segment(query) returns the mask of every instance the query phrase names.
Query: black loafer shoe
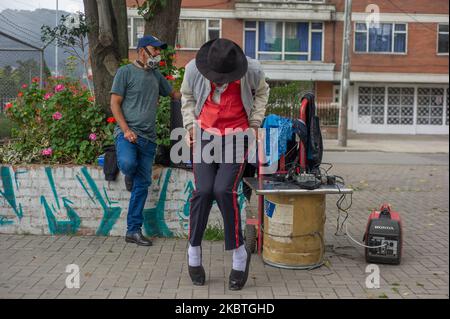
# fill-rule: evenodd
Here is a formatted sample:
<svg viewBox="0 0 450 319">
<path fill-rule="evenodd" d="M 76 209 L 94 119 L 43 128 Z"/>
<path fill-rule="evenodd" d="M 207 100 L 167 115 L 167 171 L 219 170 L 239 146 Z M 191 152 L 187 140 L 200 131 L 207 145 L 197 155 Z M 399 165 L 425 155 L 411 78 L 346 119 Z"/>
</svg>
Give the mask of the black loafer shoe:
<svg viewBox="0 0 450 319">
<path fill-rule="evenodd" d="M 125 240 L 128 243 L 134 243 L 140 246 L 152 246 L 152 241 L 143 236 L 144 235 L 140 232 L 135 232 L 137 233 L 127 234 Z"/>
<path fill-rule="evenodd" d="M 229 290 L 234 290 L 232 291 L 240 290 L 244 287 L 247 281 L 249 272 L 249 267 L 251 258 L 251 254 L 249 250 L 246 247 L 247 257 L 246 266 L 245 271 L 239 271 L 232 269 L 230 273 L 229 280 Z"/>
<path fill-rule="evenodd" d="M 195 267 L 191 266 L 188 266 L 188 268 L 189 274 L 193 284 L 197 286 L 203 286 L 205 283 L 205 271 L 203 267 L 204 266 L 199 266 Z"/>
<path fill-rule="evenodd" d="M 187 254 L 188 269 L 189 275 L 191 279 L 193 284 L 197 286 L 203 286 L 205 283 L 205 277 L 206 277 L 204 268 L 202 265 L 198 266 L 189 266 L 189 255 Z M 201 260 L 202 258 L 202 249 L 200 253 L 201 255 Z"/>
</svg>

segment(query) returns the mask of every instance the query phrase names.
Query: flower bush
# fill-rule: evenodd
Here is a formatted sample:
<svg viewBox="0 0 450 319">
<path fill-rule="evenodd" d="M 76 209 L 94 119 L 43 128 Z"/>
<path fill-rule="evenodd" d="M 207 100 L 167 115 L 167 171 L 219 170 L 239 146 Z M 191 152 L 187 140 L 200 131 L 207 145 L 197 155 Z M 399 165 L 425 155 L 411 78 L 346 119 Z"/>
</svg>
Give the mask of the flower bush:
<svg viewBox="0 0 450 319">
<path fill-rule="evenodd" d="M 162 51 L 161 56 L 161 60 L 159 68 L 160 72 L 164 75 L 176 91 L 180 90 L 184 75 L 185 68 L 178 68 L 175 66 L 176 58 L 176 50 L 170 46 L 167 49 Z M 157 133 L 157 142 L 159 145 L 170 146 L 170 126 L 171 104 L 171 97 L 160 97 L 157 115 L 156 129 Z"/>
<path fill-rule="evenodd" d="M 23 85 L 15 101 L 4 106 L 6 116 L 15 124 L 12 133 L 12 139 L 0 149 L 0 162 L 11 164 L 24 163 L 75 164 L 87 164 L 94 163 L 99 154 L 103 153 L 103 146 L 113 143 L 113 131 L 115 120 L 110 118 L 108 119 L 87 88 L 78 81 L 69 78 L 59 77 L 52 77 L 47 80 L 43 89 L 39 89 L 39 80 L 32 81 L 31 86 Z"/>
</svg>

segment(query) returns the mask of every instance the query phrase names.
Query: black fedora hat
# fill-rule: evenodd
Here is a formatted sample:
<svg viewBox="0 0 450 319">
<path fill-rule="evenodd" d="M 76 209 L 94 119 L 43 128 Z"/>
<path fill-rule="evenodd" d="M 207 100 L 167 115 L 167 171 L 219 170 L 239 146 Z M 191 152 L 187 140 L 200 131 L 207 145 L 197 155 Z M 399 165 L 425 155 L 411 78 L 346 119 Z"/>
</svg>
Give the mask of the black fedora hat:
<svg viewBox="0 0 450 319">
<path fill-rule="evenodd" d="M 248 66 L 247 58 L 242 50 L 237 44 L 232 41 L 227 39 L 220 38 L 206 42 L 199 50 L 196 57 L 196 65 L 200 73 L 210 81 L 221 84 L 228 83 L 241 79 L 245 74 L 247 72 Z"/>
</svg>

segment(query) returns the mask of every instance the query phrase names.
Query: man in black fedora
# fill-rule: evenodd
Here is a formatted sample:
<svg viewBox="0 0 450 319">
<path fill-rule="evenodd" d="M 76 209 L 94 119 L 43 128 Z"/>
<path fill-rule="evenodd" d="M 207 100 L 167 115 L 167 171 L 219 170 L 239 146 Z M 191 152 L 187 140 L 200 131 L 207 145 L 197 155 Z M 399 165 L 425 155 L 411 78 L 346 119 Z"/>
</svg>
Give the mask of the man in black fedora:
<svg viewBox="0 0 450 319">
<path fill-rule="evenodd" d="M 181 87 L 183 124 L 190 134 L 188 136 L 194 150 L 194 163 L 193 168 L 195 184 L 195 191 L 191 200 L 189 228 L 188 269 L 194 285 L 203 285 L 205 281 L 205 273 L 202 263 L 201 243 L 213 202 L 216 201 L 223 217 L 225 238 L 225 250 L 233 250 L 233 264 L 229 279 L 229 290 L 241 290 L 247 281 L 251 254 L 245 249 L 241 226 L 240 210 L 237 200 L 237 189 L 240 183 L 249 148 L 249 142 L 238 138 L 239 132 L 255 136 L 264 118 L 269 95 L 269 87 L 265 80 L 265 75 L 258 61 L 247 57 L 237 44 L 227 39 L 216 39 L 203 44 L 195 59 L 187 63 L 184 79 Z M 215 148 L 212 161 L 200 156 L 207 145 L 218 141 L 220 145 Z M 231 151 L 237 155 L 230 161 L 225 155 Z"/>
</svg>

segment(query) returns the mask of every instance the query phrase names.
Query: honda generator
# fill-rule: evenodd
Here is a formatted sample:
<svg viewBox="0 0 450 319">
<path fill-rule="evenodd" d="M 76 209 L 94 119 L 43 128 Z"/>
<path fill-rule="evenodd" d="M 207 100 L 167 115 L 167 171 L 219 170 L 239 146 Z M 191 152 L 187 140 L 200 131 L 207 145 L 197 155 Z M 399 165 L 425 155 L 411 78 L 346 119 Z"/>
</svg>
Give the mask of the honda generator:
<svg viewBox="0 0 450 319">
<path fill-rule="evenodd" d="M 402 251 L 402 225 L 399 213 L 398 212 L 394 212 L 389 204 L 383 204 L 379 211 L 372 212 L 369 218 L 364 239 L 366 247 L 365 250 L 365 256 L 367 263 L 400 264 Z"/>
</svg>

